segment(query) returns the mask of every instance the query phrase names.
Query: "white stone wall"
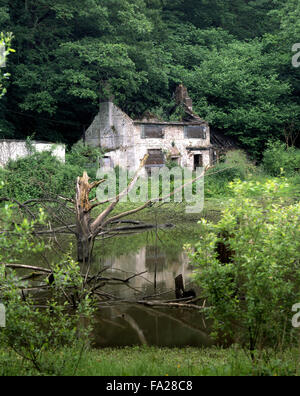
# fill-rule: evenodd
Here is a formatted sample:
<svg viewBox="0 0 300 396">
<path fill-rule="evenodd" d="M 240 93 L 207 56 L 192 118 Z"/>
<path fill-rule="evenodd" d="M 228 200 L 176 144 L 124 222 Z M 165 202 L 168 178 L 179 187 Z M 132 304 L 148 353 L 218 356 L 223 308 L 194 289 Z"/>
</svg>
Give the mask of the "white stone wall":
<svg viewBox="0 0 300 396">
<path fill-rule="evenodd" d="M 100 111 L 87 131 L 85 137 L 86 143 L 95 147 L 99 147 L 104 148 L 108 151 L 112 150 L 111 152 L 107 152 L 107 154 L 111 159 L 112 166 L 119 166 L 124 168 L 135 169 L 136 162 L 134 147 L 135 128 L 132 119 L 120 109 L 110 102 L 100 104 Z"/>
<path fill-rule="evenodd" d="M 162 123 L 164 135 L 164 139 L 158 139 L 142 138 L 142 127 L 148 123 L 134 122 L 131 118 L 111 102 L 101 103 L 99 113 L 86 133 L 86 143 L 93 146 L 105 148 L 107 151 L 106 156 L 111 157 L 111 164 L 113 167 L 118 166 L 132 170 L 138 169 L 141 159 L 147 154 L 150 149 L 162 149 L 166 154 L 172 150 L 172 144 L 175 144 L 181 155 L 179 161 L 180 166 L 193 169 L 194 163 L 194 154 L 201 154 L 203 157 L 203 167 L 210 165 L 210 129 L 206 123 L 206 139 L 186 139 L 184 133 L 184 127 L 189 123 Z M 202 148 L 195 150 L 188 150 L 188 148 Z"/>
<path fill-rule="evenodd" d="M 186 139 L 184 135 L 184 125 L 168 125 L 164 126 L 164 139 L 142 139 L 142 125 L 136 123 L 135 128 L 135 143 L 134 148 L 136 161 L 135 168 L 139 166 L 140 161 L 148 151 L 150 149 L 161 149 L 166 153 L 171 152 L 173 142 L 181 154 L 180 161 L 180 166 L 190 168 L 192 169 L 194 165 L 194 154 L 203 154 L 203 163 L 204 167 L 210 165 L 210 153 L 209 149 L 210 143 L 210 137 L 209 128 L 207 126 L 206 139 Z M 186 150 L 190 147 L 202 147 L 205 149 L 197 150 Z"/>
<path fill-rule="evenodd" d="M 0 140 L 0 166 L 3 167 L 11 160 L 16 160 L 16 159 L 28 156 L 30 154 L 27 148 L 26 141 L 6 140 Z M 33 147 L 37 152 L 52 151 L 52 155 L 58 159 L 62 162 L 65 162 L 65 145 L 59 144 L 55 144 L 39 142 L 35 142 L 31 142 Z"/>
</svg>

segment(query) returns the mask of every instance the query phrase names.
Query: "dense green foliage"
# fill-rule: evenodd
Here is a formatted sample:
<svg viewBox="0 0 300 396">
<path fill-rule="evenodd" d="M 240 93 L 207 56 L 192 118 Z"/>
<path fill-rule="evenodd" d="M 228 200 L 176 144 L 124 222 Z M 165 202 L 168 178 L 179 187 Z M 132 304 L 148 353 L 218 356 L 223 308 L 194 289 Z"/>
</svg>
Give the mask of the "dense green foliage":
<svg viewBox="0 0 300 396">
<path fill-rule="evenodd" d="M 297 333 L 293 333 L 291 322 L 292 314 L 292 306 L 300 300 L 299 234 L 300 230 L 300 203 L 286 205 L 286 199 L 289 195 L 290 188 L 285 180 L 273 179 L 262 183 L 256 182 L 237 182 L 232 184 L 234 196 L 225 206 L 220 221 L 216 224 L 211 224 L 204 220 L 201 222 L 202 236 L 195 252 L 192 256 L 195 267 L 195 278 L 203 290 L 203 295 L 211 307 L 207 312 L 212 320 L 216 334 L 237 342 L 251 350 L 267 347 L 281 347 L 287 344 L 294 345 L 297 339 Z"/>
<path fill-rule="evenodd" d="M 27 294 L 26 289 L 30 288 L 31 283 L 4 265 L 18 262 L 26 254 L 34 254 L 43 252 L 47 247 L 43 241 L 33 236 L 34 226 L 45 223 L 45 214 L 41 211 L 35 221 L 30 221 L 25 218 L 17 224 L 16 220 L 18 216 L 16 208 L 11 204 L 0 208 L 0 223 L 1 227 L 0 252 L 0 300 L 6 310 L 6 327 L 0 329 L 0 348 L 12 350 L 24 360 L 29 362 L 39 372 L 55 373 L 59 374 L 57 365 L 50 364 L 44 361 L 43 354 L 48 350 L 54 351 L 59 347 L 66 346 L 73 347 L 77 344 L 83 347 L 88 345 L 87 342 L 91 329 L 88 321 L 83 327 L 84 319 L 90 320 L 93 312 L 90 296 L 82 287 L 83 282 L 79 266 L 69 257 L 53 265 L 53 272 L 55 281 L 51 286 L 43 306 L 40 306 L 41 302 L 35 299 L 32 294 Z M 68 292 L 76 290 L 78 297 L 78 304 L 71 310 L 70 303 L 66 297 L 65 288 Z"/>
<path fill-rule="evenodd" d="M 205 197 L 208 198 L 231 196 L 232 193 L 229 187 L 229 183 L 237 179 L 246 180 L 250 178 L 250 177 L 259 173 L 259 169 L 255 165 L 251 163 L 244 152 L 239 150 L 235 150 L 227 153 L 220 162 L 206 172 L 206 175 L 204 180 L 205 184 Z"/>
<path fill-rule="evenodd" d="M 88 171 L 91 178 L 95 179 L 101 155 L 101 151 L 78 144 L 73 146 L 72 150 L 66 154 L 66 164 L 62 163 L 48 152 L 38 153 L 33 151 L 30 156 L 9 162 L 5 169 L 0 171 L 0 180 L 4 181 L 5 185 L 1 192 L 1 195 L 16 199 L 23 202 L 29 199 L 56 197 L 58 194 L 68 198 L 73 198 L 75 193 L 75 187 L 77 178 L 82 174 L 84 170 Z"/>
<path fill-rule="evenodd" d="M 286 145 L 277 141 L 278 142 L 273 142 L 268 145 L 267 149 L 264 153 L 263 158 L 263 166 L 265 171 L 269 174 L 273 176 L 278 176 L 282 175 L 293 176 L 299 174 L 300 168 L 300 150 L 293 147 L 286 147 Z"/>
<path fill-rule="evenodd" d="M 147 109 L 162 115 L 170 106 L 175 86 L 181 82 L 186 84 L 194 101 L 196 111 L 214 127 L 236 137 L 253 156 L 260 154 L 269 138 L 274 137 L 281 138 L 287 125 L 299 131 L 300 119 L 299 110 L 300 70 L 292 67 L 292 45 L 300 41 L 300 8 L 298 0 L 257 0 L 253 1 L 239 0 L 230 1 L 224 0 L 71 0 L 48 1 L 42 0 L 0 0 L 0 30 L 12 31 L 15 37 L 13 45 L 17 53 L 10 57 L 8 70 L 12 76 L 7 96 L 0 102 L 0 136 L 22 138 L 33 134 L 42 139 L 72 143 L 78 140 L 97 112 L 100 91 L 102 97 L 113 94 L 118 105 L 132 116 L 139 116 Z"/>
</svg>

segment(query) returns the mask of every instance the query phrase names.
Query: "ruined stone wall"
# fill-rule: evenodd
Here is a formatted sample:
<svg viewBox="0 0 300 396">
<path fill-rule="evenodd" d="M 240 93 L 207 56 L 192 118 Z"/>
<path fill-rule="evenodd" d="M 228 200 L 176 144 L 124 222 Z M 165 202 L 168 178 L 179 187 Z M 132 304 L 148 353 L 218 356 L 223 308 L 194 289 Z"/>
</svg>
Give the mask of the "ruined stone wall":
<svg viewBox="0 0 300 396">
<path fill-rule="evenodd" d="M 171 151 L 174 143 L 181 155 L 180 160 L 180 166 L 184 167 L 193 168 L 194 162 L 193 155 L 198 154 L 203 155 L 203 163 L 204 167 L 210 164 L 210 133 L 209 128 L 207 125 L 206 134 L 206 139 L 186 139 L 184 132 L 184 125 L 164 125 L 164 139 L 141 139 L 143 124 L 135 124 L 135 149 L 137 162 L 147 153 L 149 149 L 162 149 L 166 154 Z M 188 150 L 188 148 L 201 148 L 201 150 Z"/>
<path fill-rule="evenodd" d="M 86 143 L 92 146 L 104 148 L 107 152 L 106 155 L 111 158 L 113 167 L 118 166 L 116 165 L 126 168 L 134 168 L 136 163 L 134 155 L 135 155 L 133 148 L 134 146 L 134 127 L 132 119 L 120 109 L 110 102 L 100 104 L 100 110 L 89 129 L 87 130 L 85 139 Z"/>
<path fill-rule="evenodd" d="M 208 124 L 203 124 L 206 128 L 206 139 L 189 139 L 185 138 L 185 126 L 190 124 L 178 123 L 159 123 L 163 129 L 164 138 L 143 138 L 143 129 L 145 125 L 151 125 L 148 123 L 134 122 L 131 118 L 111 102 L 100 104 L 100 110 L 86 134 L 86 143 L 96 147 L 100 147 L 106 149 L 106 156 L 111 159 L 110 163 L 112 167 L 118 166 L 132 170 L 138 169 L 141 159 L 151 150 L 160 149 L 167 155 L 175 144 L 180 154 L 179 165 L 183 167 L 193 168 L 194 164 L 194 154 L 200 154 L 203 156 L 203 165 L 206 166 L 210 164 L 210 130 Z"/>
<path fill-rule="evenodd" d="M 9 140 L 0 140 L 0 167 L 4 167 L 10 160 L 14 160 L 28 156 L 30 153 L 28 149 L 25 141 Z M 35 142 L 31 142 L 32 146 L 37 152 L 52 151 L 52 155 L 61 161 L 65 163 L 65 145 L 59 144 L 55 144 L 39 142 Z"/>
</svg>

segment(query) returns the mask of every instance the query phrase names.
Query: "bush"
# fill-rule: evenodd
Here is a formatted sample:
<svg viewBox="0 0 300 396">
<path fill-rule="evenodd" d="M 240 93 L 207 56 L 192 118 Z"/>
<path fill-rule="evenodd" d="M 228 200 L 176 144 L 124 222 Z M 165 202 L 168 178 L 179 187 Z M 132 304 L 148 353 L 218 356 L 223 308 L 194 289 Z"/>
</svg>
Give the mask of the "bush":
<svg viewBox="0 0 300 396">
<path fill-rule="evenodd" d="M 256 167 L 248 160 L 247 156 L 244 151 L 238 150 L 234 150 L 228 152 L 224 158 L 215 166 L 208 171 L 205 178 L 205 195 L 208 197 L 212 197 L 226 195 L 230 194 L 229 183 L 237 179 L 245 180 L 249 176 L 257 171 Z"/>
<path fill-rule="evenodd" d="M 76 180 L 78 176 L 82 175 L 84 170 L 88 171 L 90 177 L 95 178 L 99 163 L 98 160 L 101 154 L 97 149 L 86 147 L 81 144 L 76 144 L 66 156 L 66 164 L 63 163 L 51 155 L 51 152 L 45 152 L 39 153 L 35 152 L 31 155 L 14 161 L 10 161 L 5 170 L 0 173 L 0 180 L 5 180 L 5 188 L 2 194 L 20 201 L 25 201 L 34 198 L 34 199 L 60 195 L 70 198 L 74 197 Z"/>
<path fill-rule="evenodd" d="M 263 155 L 263 167 L 266 172 L 270 175 L 276 177 L 282 175 L 289 176 L 293 176 L 299 174 L 300 168 L 300 150 L 293 147 L 288 147 L 283 143 L 279 141 L 269 142 L 266 150 Z"/>
<path fill-rule="evenodd" d="M 90 321 L 93 311 L 89 294 L 83 287 L 83 280 L 80 274 L 80 267 L 68 256 L 63 262 L 53 266 L 53 273 L 55 281 L 51 286 L 44 306 L 38 307 L 41 303 L 23 290 L 31 286 L 19 276 L 1 263 L 16 263 L 21 256 L 27 253 L 31 254 L 41 252 L 45 249 L 45 243 L 39 239 L 35 240 L 32 234 L 35 225 L 45 223 L 43 211 L 37 220 L 31 222 L 25 219 L 17 225 L 14 221 L 14 206 L 6 206 L 0 210 L 1 227 L 7 231 L 2 231 L 0 242 L 0 300 L 6 307 L 6 327 L 0 330 L 0 349 L 12 349 L 21 357 L 32 364 L 36 370 L 42 372 L 50 369 L 43 360 L 43 352 L 48 351 L 53 351 L 62 346 L 73 346 L 80 343 L 82 347 L 86 346 L 91 327 L 82 325 L 82 320 L 86 318 Z M 68 298 L 72 293 L 77 297 L 72 300 L 72 305 Z"/>
<path fill-rule="evenodd" d="M 285 180 L 275 179 L 263 183 L 255 182 L 236 182 L 230 185 L 234 196 L 223 211 L 221 220 L 216 224 L 211 224 L 203 220 L 201 223 L 202 237 L 196 248 L 196 253 L 190 255 L 195 268 L 195 279 L 203 291 L 203 295 L 208 301 L 211 307 L 208 311 L 208 316 L 213 320 L 214 336 L 225 336 L 228 340 L 237 342 L 253 351 L 255 347 L 277 347 L 285 343 L 293 343 L 295 335 L 291 326 L 292 306 L 300 301 L 300 264 L 299 260 L 300 242 L 300 203 L 284 207 L 282 197 L 289 188 Z"/>
<path fill-rule="evenodd" d="M 89 170 L 90 176 L 95 179 L 96 176 L 96 172 L 99 166 L 99 161 L 102 155 L 102 153 L 99 149 L 89 146 L 84 145 L 83 143 L 79 142 L 72 147 L 71 151 L 66 153 L 66 164 L 69 166 L 79 167 L 83 170 Z"/>
</svg>

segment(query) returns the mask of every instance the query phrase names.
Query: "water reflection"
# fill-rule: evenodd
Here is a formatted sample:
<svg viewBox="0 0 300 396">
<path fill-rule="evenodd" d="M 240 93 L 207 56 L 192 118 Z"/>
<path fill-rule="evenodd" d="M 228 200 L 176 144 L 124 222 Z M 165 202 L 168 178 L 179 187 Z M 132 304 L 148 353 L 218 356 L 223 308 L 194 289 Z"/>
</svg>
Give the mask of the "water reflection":
<svg viewBox="0 0 300 396">
<path fill-rule="evenodd" d="M 178 309 L 154 309 L 146 307 L 134 305 L 104 308 L 96 315 L 95 340 L 96 347 L 135 345 L 152 345 L 173 347 L 190 346 L 211 346 L 213 341 L 209 338 L 206 325 L 201 313 L 194 311 Z"/>
<path fill-rule="evenodd" d="M 142 247 L 136 252 L 115 257 L 107 257 L 101 260 L 101 264 L 96 262 L 93 269 L 95 274 L 100 267 L 109 267 L 105 274 L 117 278 L 125 279 L 135 274 L 143 274 L 134 278 L 130 282 L 131 289 L 126 285 L 117 285 L 114 287 L 110 286 L 108 290 L 118 297 L 129 299 L 139 294 L 139 297 L 142 297 L 168 291 L 172 294 L 172 298 L 175 298 L 174 289 L 174 280 L 177 275 L 182 274 L 185 280 L 187 285 L 191 282 L 192 268 L 189 262 L 188 255 L 183 250 L 179 253 L 170 255 L 161 247 L 152 245 Z"/>
<path fill-rule="evenodd" d="M 134 302 L 153 295 L 152 299 L 175 300 L 175 278 L 181 273 L 185 282 L 186 289 L 195 288 L 198 295 L 199 291 L 191 282 L 192 268 L 187 254 L 182 247 L 186 243 L 196 243 L 198 236 L 198 230 L 187 225 L 186 229 L 178 227 L 159 236 L 162 240 L 157 241 L 157 236 L 152 233 L 146 233 L 128 237 L 116 238 L 103 242 L 98 240 L 95 248 L 93 265 L 91 269 L 91 274 L 96 275 L 107 266 L 107 271 L 101 273 L 101 276 L 125 279 L 139 273 L 143 274 L 130 280 L 128 285 L 118 282 L 107 284 L 99 290 L 127 302 L 111 306 L 101 306 L 96 315 L 96 324 L 94 334 L 95 347 L 137 345 L 144 344 L 162 346 L 210 346 L 212 342 L 208 335 L 208 325 L 200 311 L 174 308 L 153 308 L 135 304 Z M 44 261 L 39 256 L 34 259 L 30 256 L 24 264 L 41 266 Z M 61 259 L 61 252 L 53 250 L 47 260 L 54 263 Z M 59 244 L 67 250 L 72 239 L 68 237 L 61 237 Z M 74 256 L 76 258 L 76 250 L 74 245 Z M 103 303 L 108 300 L 103 296 Z"/>
<path fill-rule="evenodd" d="M 127 303 L 114 306 L 102 307 L 96 316 L 95 342 L 97 347 L 112 346 L 138 345 L 142 344 L 164 346 L 208 346 L 213 344 L 208 335 L 207 325 L 202 314 L 197 311 L 174 308 L 151 308 L 140 305 Z M 108 293 L 128 301 L 136 301 L 151 295 L 160 295 L 154 299 L 175 299 L 175 285 L 174 280 L 177 275 L 182 274 L 186 283 L 186 287 L 190 287 L 191 282 L 192 268 L 189 263 L 189 259 L 185 251 L 174 254 L 168 252 L 159 246 L 148 245 L 142 247 L 136 252 L 115 257 L 108 257 L 95 264 L 93 271 L 96 273 L 100 266 L 108 268 L 104 276 L 126 279 L 134 274 L 143 273 L 142 275 L 134 278 L 130 281 L 130 285 L 123 284 L 109 285 L 105 286 L 103 290 Z"/>
</svg>

